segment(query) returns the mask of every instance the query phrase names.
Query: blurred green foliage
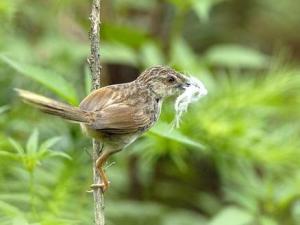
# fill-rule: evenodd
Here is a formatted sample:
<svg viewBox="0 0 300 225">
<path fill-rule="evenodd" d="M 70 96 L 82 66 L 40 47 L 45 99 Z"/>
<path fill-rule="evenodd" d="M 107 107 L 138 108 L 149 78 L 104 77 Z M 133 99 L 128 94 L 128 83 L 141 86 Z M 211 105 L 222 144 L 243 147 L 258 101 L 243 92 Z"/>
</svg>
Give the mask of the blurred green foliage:
<svg viewBox="0 0 300 225">
<path fill-rule="evenodd" d="M 209 95 L 191 106 L 183 119 L 180 129 L 171 130 L 174 113 L 172 101 L 166 101 L 160 123 L 126 150 L 113 158 L 117 165 L 107 165 L 107 171 L 112 183 L 111 189 L 105 194 L 106 202 L 107 225 L 140 225 L 300 225 L 300 118 L 300 70 L 299 66 L 300 48 L 300 5 L 299 1 L 251 0 L 161 0 L 151 1 L 115 0 L 102 2 L 101 58 L 103 66 L 102 83 L 107 84 L 113 81 L 122 82 L 122 77 L 134 77 L 145 68 L 157 64 L 167 64 L 202 79 L 209 91 Z M 78 126 L 41 113 L 19 101 L 12 90 L 17 87 L 28 89 L 75 105 L 90 91 L 90 79 L 86 61 L 89 50 L 88 32 L 90 3 L 78 0 L 66 1 L 0 0 L 0 7 L 0 224 L 7 225 L 50 225 L 93 224 L 92 198 L 86 191 L 92 181 L 91 174 L 90 141 L 82 135 Z"/>
</svg>

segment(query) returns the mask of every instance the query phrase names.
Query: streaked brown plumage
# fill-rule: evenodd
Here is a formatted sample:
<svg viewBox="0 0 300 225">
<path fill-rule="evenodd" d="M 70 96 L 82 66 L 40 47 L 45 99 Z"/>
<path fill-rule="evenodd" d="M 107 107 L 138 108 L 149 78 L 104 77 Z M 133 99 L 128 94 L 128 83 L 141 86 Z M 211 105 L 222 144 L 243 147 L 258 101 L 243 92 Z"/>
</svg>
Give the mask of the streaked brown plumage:
<svg viewBox="0 0 300 225">
<path fill-rule="evenodd" d="M 162 103 L 164 98 L 181 93 L 185 87 L 190 86 L 188 79 L 183 75 L 168 67 L 160 66 L 156 66 L 146 70 L 134 81 L 129 83 L 107 86 L 94 91 L 82 100 L 78 108 L 23 90 L 16 89 L 20 96 L 27 102 L 32 104 L 44 112 L 61 117 L 68 120 L 79 122 L 83 130 L 87 135 L 100 141 L 103 145 L 102 153 L 97 161 L 97 168 L 102 179 L 103 183 L 91 185 L 94 187 L 102 187 L 104 192 L 108 187 L 109 183 L 103 170 L 103 166 L 109 156 L 123 149 L 134 141 L 145 132 L 152 127 L 159 117 Z"/>
</svg>

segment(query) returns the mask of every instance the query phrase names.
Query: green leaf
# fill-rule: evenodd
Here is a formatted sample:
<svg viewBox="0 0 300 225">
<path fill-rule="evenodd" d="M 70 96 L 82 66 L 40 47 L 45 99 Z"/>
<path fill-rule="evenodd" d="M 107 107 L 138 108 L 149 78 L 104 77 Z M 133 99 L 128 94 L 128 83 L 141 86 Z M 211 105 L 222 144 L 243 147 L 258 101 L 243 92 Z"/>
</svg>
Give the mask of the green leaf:
<svg viewBox="0 0 300 225">
<path fill-rule="evenodd" d="M 1 106 L 0 109 L 0 114 L 1 114 L 9 110 L 11 108 L 7 105 L 3 105 L 5 106 Z"/>
<path fill-rule="evenodd" d="M 17 2 L 12 0 L 1 0 L 0 3 L 0 21 L 2 21 L 2 23 L 9 21 L 13 18 L 13 16 L 17 10 Z"/>
<path fill-rule="evenodd" d="M 193 0 L 193 8 L 199 18 L 206 22 L 207 20 L 208 22 L 210 12 L 213 7 L 214 6 L 218 3 L 225 0 L 200 0 L 202 1 L 197 0 Z"/>
<path fill-rule="evenodd" d="M 61 75 L 53 71 L 47 70 L 47 69 L 36 66 L 21 63 L 11 59 L 6 56 L 2 55 L 0 55 L 0 60 L 1 60 L 12 68 L 14 69 L 22 75 L 30 78 L 42 84 L 47 88 L 54 92 L 67 101 L 72 104 L 76 104 L 78 103 L 78 99 L 75 90 L 71 85 L 71 84 L 64 79 Z"/>
<path fill-rule="evenodd" d="M 25 153 L 24 149 L 23 148 L 18 142 L 11 138 L 8 138 L 8 140 L 15 150 L 21 155 Z"/>
<path fill-rule="evenodd" d="M 143 65 L 145 68 L 156 65 L 161 65 L 165 64 L 165 61 L 164 56 L 162 52 L 158 46 L 151 42 L 144 44 L 141 50 L 141 58 Z"/>
<path fill-rule="evenodd" d="M 12 225 L 30 225 L 26 219 L 22 216 L 16 218 L 15 219 L 14 217 Z"/>
<path fill-rule="evenodd" d="M 198 61 L 195 54 L 186 41 L 181 38 L 176 38 L 172 41 L 171 50 L 171 57 L 170 64 L 173 65 L 182 70 L 183 69 L 189 68 L 189 71 L 192 71 L 195 66 L 198 66 L 199 62 L 196 61 Z"/>
<path fill-rule="evenodd" d="M 38 138 L 39 134 L 37 129 L 35 129 L 29 138 L 27 142 L 26 149 L 28 154 L 33 154 L 37 152 L 38 148 Z"/>
<path fill-rule="evenodd" d="M 165 213 L 162 224 L 165 225 L 202 225 L 207 224 L 207 222 L 204 216 L 201 216 L 201 214 L 191 211 L 183 210 L 172 210 L 171 212 L 167 213 Z"/>
<path fill-rule="evenodd" d="M 72 157 L 71 157 L 67 154 L 63 152 L 51 151 L 47 151 L 49 152 L 49 156 L 52 157 L 60 157 L 65 158 L 69 160 L 72 160 Z"/>
<path fill-rule="evenodd" d="M 92 88 L 92 79 L 90 73 L 90 72 L 87 66 L 85 66 L 84 69 L 84 74 L 85 90 L 85 94 L 87 95 L 91 92 Z"/>
<path fill-rule="evenodd" d="M 52 147 L 54 145 L 59 141 L 61 140 L 61 137 L 54 137 L 52 138 L 51 138 L 45 141 L 41 144 L 40 149 L 48 149 Z"/>
<path fill-rule="evenodd" d="M 102 57 L 102 61 L 106 63 L 114 63 L 127 64 L 131 65 L 136 66 L 138 61 L 137 58 L 135 51 L 129 47 L 123 44 L 119 43 L 102 43 L 101 49 Z"/>
<path fill-rule="evenodd" d="M 180 143 L 188 145 L 205 150 L 205 146 L 200 143 L 195 141 L 184 135 L 177 130 L 171 130 L 171 126 L 165 123 L 160 122 L 150 130 L 150 133 L 161 136 L 162 137 L 176 141 Z"/>
<path fill-rule="evenodd" d="M 124 24 L 121 25 L 113 23 L 109 23 L 109 21 L 107 21 L 102 27 L 102 34 L 103 40 L 107 41 L 109 43 L 121 43 L 126 46 L 129 46 L 134 48 L 138 48 L 140 47 L 149 39 L 146 32 L 139 29 L 134 28 L 136 27 L 127 26 Z M 137 5 L 137 1 L 135 1 L 134 5 L 136 6 Z M 101 51 L 102 53 L 102 48 Z"/>
<path fill-rule="evenodd" d="M 250 213 L 246 212 L 246 211 L 236 207 L 226 207 L 213 218 L 211 222 L 208 223 L 208 225 L 243 225 L 250 224 L 254 218 L 253 217 Z"/>
<path fill-rule="evenodd" d="M 193 1 L 191 0 L 168 0 L 170 3 L 174 4 L 177 8 L 181 10 L 185 10 L 189 8 L 190 7 L 191 7 Z"/>
<path fill-rule="evenodd" d="M 278 223 L 272 218 L 266 217 L 264 216 L 260 218 L 260 225 L 278 225 Z"/>
<path fill-rule="evenodd" d="M 268 65 L 269 58 L 260 52 L 250 48 L 238 45 L 218 45 L 209 49 L 205 54 L 207 59 L 209 63 L 213 65 L 220 66 L 235 68 L 241 68 L 241 67 L 257 69 L 264 68 Z"/>
<path fill-rule="evenodd" d="M 30 196 L 27 195 L 29 194 L 25 192 L 23 193 L 19 193 L 15 192 L 13 195 L 9 192 L 4 192 L 0 194 L 0 201 L 3 201 L 14 202 L 18 204 L 22 204 L 26 203 L 30 200 Z"/>
<path fill-rule="evenodd" d="M 7 157 L 8 157 L 12 159 L 16 160 L 20 159 L 20 156 L 14 153 L 9 152 L 5 151 L 0 151 L 0 156 Z"/>
<path fill-rule="evenodd" d="M 18 216 L 22 215 L 22 212 L 16 207 L 3 201 L 0 201 L 0 210 L 2 213 L 2 214 L 12 217 Z"/>
</svg>

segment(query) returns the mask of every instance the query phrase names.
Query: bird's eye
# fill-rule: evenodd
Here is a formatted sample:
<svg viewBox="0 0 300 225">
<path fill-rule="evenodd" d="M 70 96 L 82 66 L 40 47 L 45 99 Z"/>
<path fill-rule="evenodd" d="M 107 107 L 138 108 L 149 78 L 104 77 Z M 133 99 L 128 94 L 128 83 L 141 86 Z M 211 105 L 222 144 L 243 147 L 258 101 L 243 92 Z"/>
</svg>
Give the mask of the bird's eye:
<svg viewBox="0 0 300 225">
<path fill-rule="evenodd" d="M 168 82 L 171 83 L 175 82 L 175 78 L 173 76 L 169 76 L 167 79 Z"/>
</svg>

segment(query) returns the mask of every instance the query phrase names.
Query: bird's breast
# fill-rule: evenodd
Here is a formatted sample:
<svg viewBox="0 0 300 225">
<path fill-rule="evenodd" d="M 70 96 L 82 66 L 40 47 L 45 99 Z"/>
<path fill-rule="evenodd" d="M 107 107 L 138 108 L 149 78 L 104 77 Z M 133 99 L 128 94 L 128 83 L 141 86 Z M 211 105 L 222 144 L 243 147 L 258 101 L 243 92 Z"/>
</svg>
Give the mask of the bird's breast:
<svg viewBox="0 0 300 225">
<path fill-rule="evenodd" d="M 140 128 L 140 132 L 145 132 L 151 128 L 157 121 L 159 118 L 161 112 L 162 100 L 158 100 L 158 101 L 154 99 L 155 100 L 149 101 L 148 100 L 148 104 L 145 104 L 143 112 L 145 114 L 149 117 L 149 123 L 145 125 L 146 126 Z"/>
</svg>

